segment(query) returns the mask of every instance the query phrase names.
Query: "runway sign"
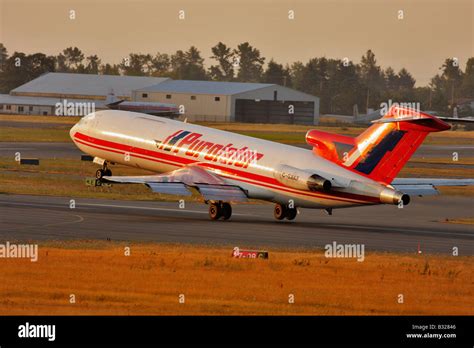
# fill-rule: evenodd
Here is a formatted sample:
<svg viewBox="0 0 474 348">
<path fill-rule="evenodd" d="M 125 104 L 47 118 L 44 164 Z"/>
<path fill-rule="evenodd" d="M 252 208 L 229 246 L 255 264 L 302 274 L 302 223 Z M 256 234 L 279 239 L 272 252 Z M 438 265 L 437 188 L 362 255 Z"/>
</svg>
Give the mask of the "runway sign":
<svg viewBox="0 0 474 348">
<path fill-rule="evenodd" d="M 35 158 L 21 158 L 20 160 L 20 164 L 23 165 L 39 165 L 39 159 Z"/>
<path fill-rule="evenodd" d="M 93 161 L 94 157 L 92 156 L 83 154 L 82 156 L 81 154 L 81 161 Z"/>
<path fill-rule="evenodd" d="M 113 186 L 111 184 L 102 182 L 100 179 L 96 179 L 95 177 L 89 177 L 85 179 L 86 186 L 93 186 L 95 187 L 100 186 L 109 187 Z"/>
<path fill-rule="evenodd" d="M 257 258 L 264 259 L 268 259 L 268 252 L 266 251 L 246 250 L 241 249 L 237 247 L 235 247 L 232 253 L 232 257 L 237 258 L 251 258 L 255 259 Z"/>
</svg>

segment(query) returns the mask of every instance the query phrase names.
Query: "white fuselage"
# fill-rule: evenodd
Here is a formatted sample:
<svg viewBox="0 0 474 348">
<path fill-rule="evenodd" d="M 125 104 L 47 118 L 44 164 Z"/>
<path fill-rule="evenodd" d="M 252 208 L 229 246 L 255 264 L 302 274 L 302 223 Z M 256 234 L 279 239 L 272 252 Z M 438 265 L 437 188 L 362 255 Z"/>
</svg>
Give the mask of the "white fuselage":
<svg viewBox="0 0 474 348">
<path fill-rule="evenodd" d="M 201 126 L 149 115 L 124 111 L 107 110 L 94 113 L 84 117 L 70 131 L 71 137 L 77 146 L 86 153 L 114 163 L 141 168 L 158 173 L 168 172 L 189 165 L 198 163 L 219 176 L 230 184 L 239 186 L 246 190 L 249 197 L 285 204 L 292 200 L 295 206 L 313 208 L 339 208 L 367 204 L 378 204 L 376 200 L 357 194 L 342 188 L 352 182 L 367 183 L 374 186 L 378 184 L 367 178 L 316 155 L 310 150 L 286 145 Z M 316 192 L 289 187 L 276 180 L 276 174 L 281 166 L 289 166 L 320 175 L 333 180 L 336 188 L 330 192 Z M 342 185 L 337 188 L 337 182 Z"/>
</svg>

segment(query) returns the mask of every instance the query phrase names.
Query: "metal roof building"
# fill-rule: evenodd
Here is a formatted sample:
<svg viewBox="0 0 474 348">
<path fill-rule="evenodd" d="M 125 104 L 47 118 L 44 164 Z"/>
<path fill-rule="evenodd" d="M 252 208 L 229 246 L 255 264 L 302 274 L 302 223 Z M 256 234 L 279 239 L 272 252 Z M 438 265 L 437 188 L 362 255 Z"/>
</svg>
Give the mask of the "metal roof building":
<svg viewBox="0 0 474 348">
<path fill-rule="evenodd" d="M 0 95 L 0 112 L 14 114 L 64 115 L 64 110 L 70 115 L 72 110 L 78 115 L 83 115 L 98 109 L 106 109 L 106 97 L 112 92 L 120 99 L 130 100 L 134 89 L 155 85 L 167 80 L 169 78 L 134 76 L 103 75 L 68 73 L 47 73 L 12 90 L 9 95 Z"/>
<path fill-rule="evenodd" d="M 319 117 L 319 98 L 285 87 L 274 84 L 206 81 L 174 80 L 167 78 L 154 77 L 102 75 L 67 73 L 47 73 L 14 89 L 7 95 L 0 95 L 0 113 L 53 115 L 58 114 L 58 103 L 66 105 L 73 103 L 81 110 L 90 110 L 91 105 L 98 109 L 105 109 L 105 100 L 112 91 L 117 98 L 141 102 L 152 102 L 171 103 L 178 106 L 183 117 L 193 121 L 276 123 L 317 124 Z"/>
<path fill-rule="evenodd" d="M 14 96 L 6 94 L 0 94 L 0 113 L 11 114 L 40 115 L 68 115 L 67 111 L 68 107 L 73 107 L 74 115 L 70 116 L 84 115 L 99 109 L 106 109 L 105 102 L 101 100 L 79 99 L 67 99 L 43 97 Z M 72 102 L 74 104 L 67 104 Z"/>
<path fill-rule="evenodd" d="M 134 90 L 132 99 L 136 101 L 144 101 L 171 103 L 178 105 L 182 109 L 182 113 L 191 121 L 245 122 L 260 123 L 282 123 L 317 124 L 319 117 L 319 98 L 285 87 L 274 84 L 229 82 L 178 80 L 168 80 L 158 84 Z"/>
<path fill-rule="evenodd" d="M 12 90 L 9 95 L 16 96 L 45 97 L 76 99 L 84 99 L 105 100 L 106 97 L 112 90 L 118 98 L 130 100 L 133 90 L 158 84 L 169 79 L 167 78 L 154 77 L 134 76 L 103 75 L 68 73 L 58 73 L 54 72 L 44 74 L 35 79 Z"/>
</svg>

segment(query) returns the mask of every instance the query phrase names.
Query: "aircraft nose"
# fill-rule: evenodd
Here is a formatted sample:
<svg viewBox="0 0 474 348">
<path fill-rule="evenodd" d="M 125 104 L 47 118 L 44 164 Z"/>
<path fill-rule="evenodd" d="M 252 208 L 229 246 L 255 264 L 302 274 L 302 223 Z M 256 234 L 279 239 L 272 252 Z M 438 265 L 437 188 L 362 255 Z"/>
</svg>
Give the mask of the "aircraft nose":
<svg viewBox="0 0 474 348">
<path fill-rule="evenodd" d="M 69 133 L 72 140 L 74 141 L 74 135 L 78 130 L 78 124 L 76 124 L 71 128 Z"/>
</svg>

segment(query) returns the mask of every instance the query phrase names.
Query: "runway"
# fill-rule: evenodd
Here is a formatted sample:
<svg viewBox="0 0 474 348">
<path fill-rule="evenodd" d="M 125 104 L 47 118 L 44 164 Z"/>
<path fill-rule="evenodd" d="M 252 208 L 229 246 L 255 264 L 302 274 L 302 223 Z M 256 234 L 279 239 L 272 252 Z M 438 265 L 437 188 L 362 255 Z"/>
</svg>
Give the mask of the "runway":
<svg viewBox="0 0 474 348">
<path fill-rule="evenodd" d="M 441 222 L 447 219 L 472 217 L 473 198 L 441 196 L 425 198 L 414 198 L 411 204 L 402 209 L 392 206 L 365 207 L 337 210 L 332 217 L 318 210 L 301 209 L 295 221 L 277 221 L 273 219 L 273 204 L 259 204 L 235 205 L 231 221 L 209 221 L 207 214 L 207 205 L 196 203 L 186 203 L 185 209 L 180 209 L 177 202 L 143 202 L 77 198 L 75 209 L 69 209 L 70 197 L 59 197 L 8 195 L 1 194 L 0 199 L 0 241 L 105 240 L 109 238 L 114 241 L 183 243 L 206 245 L 229 245 L 229 252 L 233 246 L 253 248 L 293 248 L 322 249 L 328 243 L 364 243 L 366 251 L 387 251 L 416 253 L 419 245 L 423 254 L 436 253 L 451 255 L 454 247 L 458 247 L 460 255 L 474 255 L 474 226 Z"/>
</svg>

